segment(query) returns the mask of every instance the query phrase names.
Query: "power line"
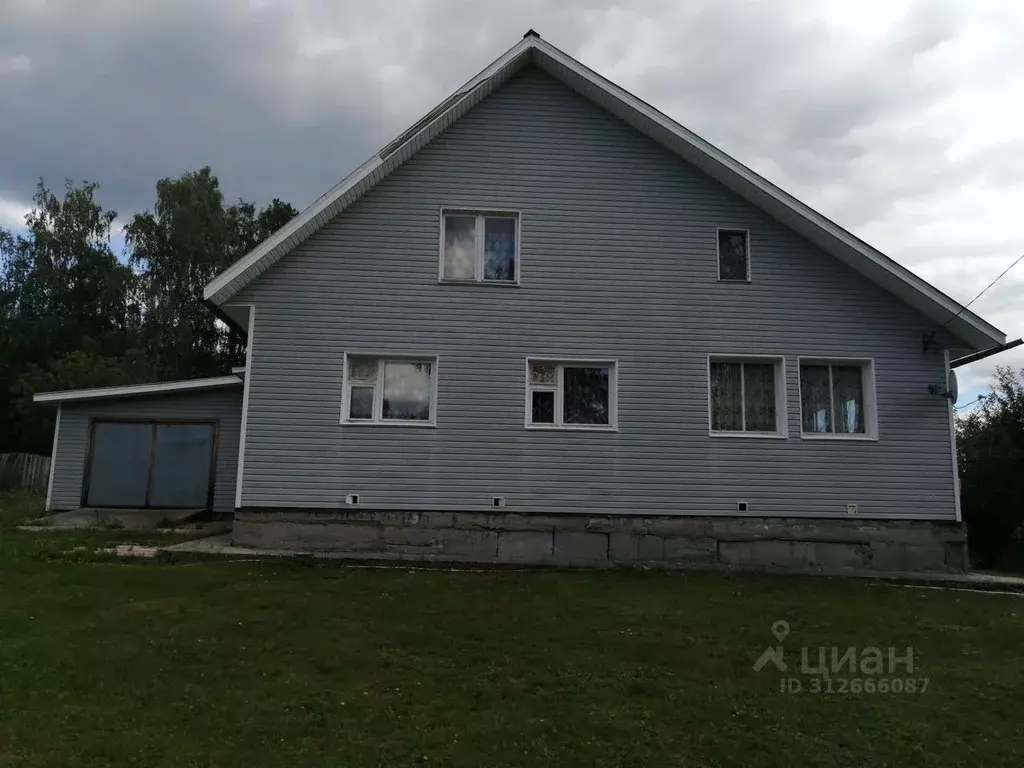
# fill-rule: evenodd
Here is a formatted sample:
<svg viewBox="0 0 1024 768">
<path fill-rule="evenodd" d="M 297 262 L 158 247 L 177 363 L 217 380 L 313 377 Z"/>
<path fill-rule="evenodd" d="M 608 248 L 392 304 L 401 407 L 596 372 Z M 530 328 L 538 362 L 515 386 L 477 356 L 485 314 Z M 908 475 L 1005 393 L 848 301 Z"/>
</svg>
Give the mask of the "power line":
<svg viewBox="0 0 1024 768">
<path fill-rule="evenodd" d="M 940 328 L 945 328 L 955 320 L 975 302 L 979 298 L 991 288 L 997 282 L 1019 263 L 1024 259 L 1024 253 L 1005 269 L 968 303 L 961 307 L 961 309 Z"/>
<path fill-rule="evenodd" d="M 970 401 L 961 406 L 953 405 L 954 410 L 958 411 L 975 406 L 981 403 L 986 399 L 986 395 L 978 395 L 976 399 Z"/>
</svg>

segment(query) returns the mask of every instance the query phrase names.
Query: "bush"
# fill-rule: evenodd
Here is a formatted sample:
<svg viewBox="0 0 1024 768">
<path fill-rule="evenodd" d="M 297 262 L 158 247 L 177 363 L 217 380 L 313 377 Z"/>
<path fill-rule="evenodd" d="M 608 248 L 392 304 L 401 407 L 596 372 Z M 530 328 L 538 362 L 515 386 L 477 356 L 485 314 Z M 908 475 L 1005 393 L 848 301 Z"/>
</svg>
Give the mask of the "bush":
<svg viewBox="0 0 1024 768">
<path fill-rule="evenodd" d="M 1020 545 L 1020 535 L 1024 521 L 1024 369 L 1020 373 L 1020 379 L 1010 368 L 998 368 L 992 391 L 977 410 L 958 420 L 958 455 L 962 486 L 962 504 L 964 519 L 968 527 L 972 557 L 983 567 L 995 567 L 1008 559 L 1017 560 L 1015 551 Z"/>
</svg>

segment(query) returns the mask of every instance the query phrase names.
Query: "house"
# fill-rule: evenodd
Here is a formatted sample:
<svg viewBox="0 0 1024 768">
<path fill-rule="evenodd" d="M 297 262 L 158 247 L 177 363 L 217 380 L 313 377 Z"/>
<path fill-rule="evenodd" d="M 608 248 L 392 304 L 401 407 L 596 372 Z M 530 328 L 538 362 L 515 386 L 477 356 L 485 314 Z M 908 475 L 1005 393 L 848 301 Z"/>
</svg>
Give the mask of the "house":
<svg viewBox="0 0 1024 768">
<path fill-rule="evenodd" d="M 953 358 L 1005 344 L 1005 334 L 913 274 L 640 100 L 531 33 L 206 288 L 209 305 L 248 334 L 245 370 L 215 379 L 38 395 L 35 400 L 59 405 L 47 506 L 197 506 L 233 515 L 234 540 L 241 545 L 334 550 L 356 557 L 515 562 L 699 564 L 880 569 L 963 570 L 968 560 L 958 500 L 952 407 L 945 395 Z"/>
</svg>

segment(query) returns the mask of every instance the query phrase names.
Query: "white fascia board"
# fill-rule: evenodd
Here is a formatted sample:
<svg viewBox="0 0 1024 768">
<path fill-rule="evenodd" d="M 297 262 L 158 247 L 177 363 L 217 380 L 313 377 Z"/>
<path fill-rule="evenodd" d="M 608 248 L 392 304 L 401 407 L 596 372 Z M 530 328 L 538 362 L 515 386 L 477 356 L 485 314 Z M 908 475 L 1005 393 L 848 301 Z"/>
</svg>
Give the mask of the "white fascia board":
<svg viewBox="0 0 1024 768">
<path fill-rule="evenodd" d="M 231 285 L 243 277 L 249 269 L 281 247 L 288 251 L 293 246 L 286 244 L 289 239 L 297 235 L 303 240 L 319 228 L 314 220 L 332 204 L 372 173 L 382 162 L 378 156 L 373 156 L 258 246 L 208 283 L 204 289 L 204 300 L 211 300 L 220 305 L 248 282 L 244 280 L 237 285 Z"/>
<path fill-rule="evenodd" d="M 33 396 L 33 402 L 43 403 L 77 401 L 136 396 L 165 394 L 243 386 L 242 379 L 237 376 L 228 376 L 170 382 L 51 392 L 37 393 Z"/>
</svg>

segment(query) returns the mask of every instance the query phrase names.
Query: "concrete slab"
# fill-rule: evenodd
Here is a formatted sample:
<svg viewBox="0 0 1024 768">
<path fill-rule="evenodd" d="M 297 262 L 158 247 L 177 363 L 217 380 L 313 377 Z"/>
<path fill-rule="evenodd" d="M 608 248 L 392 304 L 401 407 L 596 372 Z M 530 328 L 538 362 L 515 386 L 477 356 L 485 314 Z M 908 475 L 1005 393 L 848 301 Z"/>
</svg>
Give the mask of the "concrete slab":
<svg viewBox="0 0 1024 768">
<path fill-rule="evenodd" d="M 556 561 L 567 562 L 600 562 L 608 560 L 609 534 L 600 532 L 566 531 L 555 531 L 553 541 L 553 556 Z"/>
<path fill-rule="evenodd" d="M 791 567 L 844 569 L 869 568 L 885 568 L 900 569 L 894 555 L 883 563 L 871 560 L 872 549 L 864 544 L 855 543 L 767 539 L 743 541 L 723 541 L 718 543 L 718 552 L 721 562 L 728 565 L 771 567 Z M 944 556 L 944 549 L 934 547 L 942 562 Z M 912 569 L 915 564 L 908 563 L 903 569 Z M 939 563 L 940 569 L 944 562 Z"/>
<path fill-rule="evenodd" d="M 507 561 L 531 562 L 536 563 L 540 562 L 551 561 L 553 554 L 553 532 L 529 531 L 501 531 L 498 536 L 497 549 L 497 555 L 499 559 Z"/>
<path fill-rule="evenodd" d="M 204 513 L 204 510 L 151 510 L 147 509 L 131 510 L 118 510 L 81 508 L 75 510 L 60 512 L 28 522 L 28 526 L 61 529 L 106 528 L 118 528 L 134 530 L 154 530 L 184 524 Z"/>
<path fill-rule="evenodd" d="M 611 561 L 619 563 L 632 563 L 638 561 L 639 536 L 631 532 L 614 532 L 609 534 L 609 547 L 608 556 Z"/>
<path fill-rule="evenodd" d="M 681 570 L 688 571 L 726 570 L 731 572 L 768 573 L 796 577 L 831 577 L 854 578 L 901 584 L 908 586 L 929 586 L 937 588 L 961 589 L 1024 596 L 1024 576 L 974 572 L 966 574 L 948 573 L 944 574 L 883 571 L 864 569 L 821 569 L 811 572 L 759 567 L 741 567 L 723 568 L 717 565 L 695 563 Z M 245 558 L 291 558 L 301 556 L 327 560 L 362 561 L 382 567 L 410 567 L 409 555 L 390 553 L 345 553 L 287 549 L 262 549 L 232 545 L 230 533 L 188 541 L 165 547 L 157 548 L 160 552 Z M 458 568 L 459 571 L 487 571 L 506 568 L 499 564 L 483 564 L 478 561 L 472 561 L 469 568 Z M 127 556 L 150 556 L 142 552 L 131 552 L 126 549 L 117 553 Z M 425 557 L 412 559 L 427 563 L 443 561 Z M 539 567 L 535 565 L 524 570 L 532 570 Z"/>
<path fill-rule="evenodd" d="M 271 555 L 276 552 L 272 550 L 259 550 L 232 546 L 230 533 L 191 540 L 161 548 L 165 552 L 172 553 L 176 552 L 206 554 L 235 554 L 227 550 L 238 550 L 240 554 L 249 554 L 264 552 Z"/>
</svg>

